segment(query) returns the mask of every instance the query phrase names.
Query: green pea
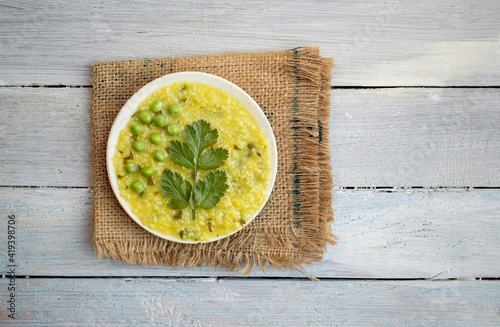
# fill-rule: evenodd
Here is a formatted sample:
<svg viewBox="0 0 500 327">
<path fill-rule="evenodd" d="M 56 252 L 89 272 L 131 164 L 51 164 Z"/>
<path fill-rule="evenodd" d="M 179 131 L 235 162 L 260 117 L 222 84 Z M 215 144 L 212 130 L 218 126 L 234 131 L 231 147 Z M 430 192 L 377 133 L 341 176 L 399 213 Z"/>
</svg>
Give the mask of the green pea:
<svg viewBox="0 0 500 327">
<path fill-rule="evenodd" d="M 132 146 L 133 149 L 138 152 L 144 152 L 146 149 L 146 143 L 142 140 L 138 140 L 134 142 Z"/>
<path fill-rule="evenodd" d="M 132 190 L 137 193 L 143 193 L 146 188 L 146 186 L 144 182 L 140 180 L 135 180 L 137 181 L 132 182 L 130 186 L 131 186 Z"/>
<path fill-rule="evenodd" d="M 155 161 L 159 162 L 163 162 L 166 158 L 165 152 L 161 150 L 157 150 L 156 152 L 155 150 L 153 157 Z"/>
<path fill-rule="evenodd" d="M 158 145 L 159 144 L 163 141 L 163 138 L 161 134 L 159 133 L 152 133 L 150 136 L 150 141 L 154 144 Z"/>
<path fill-rule="evenodd" d="M 165 102 L 164 101 L 160 99 L 155 99 L 150 106 L 150 110 L 155 113 L 157 113 L 163 110 L 164 106 L 165 106 Z"/>
<path fill-rule="evenodd" d="M 167 120 L 166 116 L 162 115 L 159 115 L 154 118 L 154 124 L 159 127 L 164 127 L 166 125 L 167 121 Z"/>
<path fill-rule="evenodd" d="M 167 130 L 168 134 L 174 136 L 178 135 L 180 131 L 180 129 L 179 125 L 175 123 L 172 123 L 168 125 Z"/>
<path fill-rule="evenodd" d="M 153 118 L 153 116 L 151 112 L 147 111 L 143 111 L 139 113 L 138 117 L 140 121 L 144 124 L 149 124 L 152 122 Z"/>
<path fill-rule="evenodd" d="M 153 167 L 152 166 L 148 166 L 146 167 L 141 170 L 141 174 L 145 177 L 151 177 L 154 173 L 155 172 Z"/>
<path fill-rule="evenodd" d="M 125 169 L 126 173 L 131 174 L 136 173 L 137 171 L 137 165 L 135 164 L 127 164 L 125 167 Z"/>
<path fill-rule="evenodd" d="M 143 126 L 137 123 L 132 125 L 131 124 L 130 129 L 132 134 L 134 135 L 138 135 L 142 132 L 143 128 Z"/>
<path fill-rule="evenodd" d="M 173 116 L 178 116 L 181 110 L 181 109 L 180 105 L 176 103 L 171 103 L 173 104 L 169 104 L 168 109 L 169 114 Z"/>
</svg>

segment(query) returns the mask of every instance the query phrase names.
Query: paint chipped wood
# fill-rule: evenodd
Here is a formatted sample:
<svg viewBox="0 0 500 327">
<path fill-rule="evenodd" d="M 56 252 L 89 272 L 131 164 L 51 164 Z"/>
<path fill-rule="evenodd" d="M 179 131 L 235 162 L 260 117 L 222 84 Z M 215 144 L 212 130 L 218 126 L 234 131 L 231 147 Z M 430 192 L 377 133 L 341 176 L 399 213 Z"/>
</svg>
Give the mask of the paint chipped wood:
<svg viewBox="0 0 500 327">
<path fill-rule="evenodd" d="M 380 192 L 369 190 L 336 191 L 334 205 L 336 217 L 331 229 L 339 238 L 337 246 L 327 248 L 323 262 L 304 267 L 306 273 L 321 278 L 430 278 L 434 279 L 492 277 L 500 276 L 500 195 L 496 190 L 446 191 L 410 191 Z M 0 188 L 0 212 L 16 215 L 19 250 L 17 254 L 18 274 L 33 276 L 194 276 L 241 276 L 226 270 L 204 267 L 198 268 L 144 267 L 96 259 L 92 245 L 92 195 L 90 189 L 18 189 Z M 252 276 L 303 277 L 298 271 L 276 270 L 271 267 L 265 273 L 257 269 Z M 1 233 L 0 244 L 6 244 L 6 233 Z M 7 260 L 1 260 L 2 271 L 7 271 Z M 4 219 L 0 224 L 5 231 L 7 225 Z"/>
<path fill-rule="evenodd" d="M 383 186 L 399 187 L 418 186 L 448 187 L 491 186 L 500 185 L 500 116 L 497 109 L 500 98 L 500 89 L 402 89 L 340 90 L 334 89 L 332 93 L 331 124 L 330 133 L 333 171 L 336 187 L 360 187 Z M 0 99 L 4 124 L 0 130 L 0 154 L 4 165 L 0 172 L 0 185 L 47 186 L 67 186 L 88 187 L 92 185 L 91 96 L 91 89 L 0 88 Z"/>
<path fill-rule="evenodd" d="M 46 325 L 71 326 L 78 324 L 89 326 L 150 326 L 380 326 L 498 326 L 500 302 L 500 283 L 493 281 L 371 281 L 328 280 L 317 283 L 305 280 L 217 279 L 213 278 L 193 279 L 101 279 L 36 279 L 17 279 L 19 295 L 16 299 L 20 311 L 14 324 L 36 326 Z M 5 289 L 8 280 L 0 279 L 0 288 Z M 10 322 L 1 315 L 0 322 L 6 323 Z M 5 296 L 2 292 L 0 298 L 4 304 Z"/>
<path fill-rule="evenodd" d="M 191 1 L 169 2 L 168 6 L 160 6 L 152 0 L 138 2 L 66 1 L 51 0 L 37 3 L 18 1 L 0 6 L 2 17 L 0 80 L 6 85 L 24 85 L 39 84 L 90 85 L 90 73 L 92 62 L 123 59 L 154 58 L 259 51 L 283 50 L 309 44 L 321 46 L 322 55 L 335 58 L 336 65 L 333 85 L 391 86 L 442 85 L 498 85 L 500 78 L 500 12 L 497 0 L 483 0 L 480 4 L 470 1 L 386 1 L 364 2 L 344 0 L 340 1 L 292 1 L 272 2 L 259 0 L 239 1 L 222 0 L 209 2 Z"/>
</svg>

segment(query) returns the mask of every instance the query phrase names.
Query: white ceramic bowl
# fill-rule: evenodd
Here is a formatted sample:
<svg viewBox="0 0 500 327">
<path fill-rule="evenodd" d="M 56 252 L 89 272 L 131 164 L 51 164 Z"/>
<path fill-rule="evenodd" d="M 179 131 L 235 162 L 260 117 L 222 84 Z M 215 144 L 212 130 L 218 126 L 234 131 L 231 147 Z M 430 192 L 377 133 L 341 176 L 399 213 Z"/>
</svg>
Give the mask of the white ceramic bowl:
<svg viewBox="0 0 500 327">
<path fill-rule="evenodd" d="M 107 145 L 106 156 L 107 170 L 112 189 L 120 204 L 129 216 L 140 226 L 149 232 L 161 238 L 172 241 L 182 243 L 189 243 L 194 244 L 212 242 L 229 236 L 237 232 L 249 224 L 260 212 L 269 198 L 273 188 L 275 181 L 277 169 L 277 151 L 275 139 L 272 129 L 267 119 L 259 105 L 244 91 L 236 85 L 224 79 L 214 75 L 198 72 L 180 72 L 166 75 L 150 82 L 139 90 L 127 101 L 118 114 L 111 128 Z M 156 90 L 173 83 L 182 81 L 195 82 L 206 84 L 226 91 L 243 103 L 254 117 L 264 133 L 269 145 L 271 164 L 271 178 L 267 190 L 267 195 L 265 200 L 262 205 L 248 221 L 245 225 L 229 234 L 202 242 L 190 241 L 180 239 L 167 235 L 162 234 L 145 226 L 137 216 L 132 211 L 128 203 L 120 194 L 118 186 L 117 175 L 113 163 L 113 157 L 116 151 L 116 147 L 121 130 L 126 127 L 133 114 L 137 111 L 140 104 Z"/>
</svg>

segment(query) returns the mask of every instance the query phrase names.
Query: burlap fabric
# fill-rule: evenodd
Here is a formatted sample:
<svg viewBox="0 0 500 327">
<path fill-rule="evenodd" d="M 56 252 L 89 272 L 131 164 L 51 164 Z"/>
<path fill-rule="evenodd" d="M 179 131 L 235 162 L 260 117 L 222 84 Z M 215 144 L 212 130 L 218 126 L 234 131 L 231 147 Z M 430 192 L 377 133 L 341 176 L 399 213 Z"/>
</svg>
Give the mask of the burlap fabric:
<svg viewBox="0 0 500 327">
<path fill-rule="evenodd" d="M 335 242 L 328 223 L 333 222 L 332 197 L 332 182 L 329 147 L 329 100 L 332 59 L 321 58 L 317 48 L 304 47 L 282 52 L 252 53 L 167 59 L 121 61 L 98 63 L 93 67 L 93 104 L 92 108 L 94 172 L 94 245 L 98 257 L 106 257 L 129 263 L 148 265 L 196 266 L 202 265 L 219 266 L 250 273 L 256 265 L 263 267 L 269 263 L 275 266 L 300 269 L 301 265 L 321 260 L 326 244 Z M 109 131 L 117 114 L 128 98 L 150 81 L 166 74 L 181 71 L 199 71 L 214 74 L 229 80 L 242 88 L 254 98 L 264 111 L 273 128 L 278 146 L 279 164 L 275 186 L 269 201 L 260 215 L 241 231 L 230 237 L 213 243 L 192 245 L 174 243 L 153 236 L 140 227 L 122 210 L 111 189 L 106 170 L 106 145 Z"/>
</svg>

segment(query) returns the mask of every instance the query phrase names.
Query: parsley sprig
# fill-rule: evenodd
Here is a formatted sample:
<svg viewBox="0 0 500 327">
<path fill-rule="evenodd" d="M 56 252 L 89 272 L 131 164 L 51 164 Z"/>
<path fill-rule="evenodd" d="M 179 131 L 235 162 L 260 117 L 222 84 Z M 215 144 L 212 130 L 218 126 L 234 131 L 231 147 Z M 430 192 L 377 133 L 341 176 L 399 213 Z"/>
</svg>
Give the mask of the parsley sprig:
<svg viewBox="0 0 500 327">
<path fill-rule="evenodd" d="M 225 172 L 220 170 L 208 173 L 204 180 L 200 180 L 199 174 L 199 170 L 212 170 L 221 167 L 228 158 L 228 150 L 221 148 L 211 148 L 217 142 L 218 136 L 218 130 L 212 129 L 209 123 L 203 120 L 199 120 L 190 125 L 186 126 L 183 133 L 184 143 L 177 140 L 171 141 L 169 145 L 169 154 L 174 163 L 187 168 L 192 169 L 192 178 L 193 184 L 187 181 L 178 173 L 170 171 L 165 171 L 162 176 L 161 185 L 161 193 L 170 200 L 166 204 L 172 209 L 184 209 L 188 207 L 192 208 L 192 218 L 195 219 L 197 208 L 210 209 L 216 205 L 224 194 L 228 187 L 227 182 L 227 176 Z"/>
</svg>

